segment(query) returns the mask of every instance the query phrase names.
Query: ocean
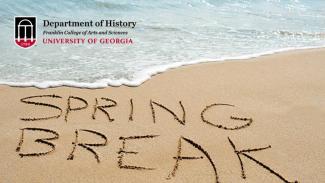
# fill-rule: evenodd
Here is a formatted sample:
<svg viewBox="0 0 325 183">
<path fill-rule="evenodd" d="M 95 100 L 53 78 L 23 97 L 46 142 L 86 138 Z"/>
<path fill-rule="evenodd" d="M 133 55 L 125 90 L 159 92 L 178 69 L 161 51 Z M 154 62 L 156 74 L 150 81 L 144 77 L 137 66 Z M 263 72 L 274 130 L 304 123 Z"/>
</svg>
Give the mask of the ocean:
<svg viewBox="0 0 325 183">
<path fill-rule="evenodd" d="M 184 65 L 210 61 L 216 62 L 254 57 L 286 50 L 325 47 L 325 0 L 166 0 L 162 1 L 144 0 L 135 1 L 129 0 L 58 0 L 54 1 L 34 0 L 0 0 L 0 84 L 6 84 L 14 86 L 34 86 L 42 88 L 66 85 L 78 87 L 96 88 L 121 85 L 136 86 L 147 80 L 155 74 Z M 114 28 L 109 31 L 118 31 L 127 32 L 127 37 L 132 38 L 133 44 L 44 44 L 42 40 L 44 31 L 50 31 L 43 24 L 42 20 L 59 21 L 73 21 L 122 20 L 128 22 L 136 22 L 136 26 L 132 28 Z M 14 44 L 14 16 L 37 16 L 37 45 L 29 49 L 23 49 Z M 89 29 L 101 31 L 110 29 L 78 27 L 72 30 L 76 32 Z M 105 37 L 117 37 L 126 35 L 109 35 Z M 68 36 L 75 38 L 79 36 L 72 34 Z"/>
</svg>

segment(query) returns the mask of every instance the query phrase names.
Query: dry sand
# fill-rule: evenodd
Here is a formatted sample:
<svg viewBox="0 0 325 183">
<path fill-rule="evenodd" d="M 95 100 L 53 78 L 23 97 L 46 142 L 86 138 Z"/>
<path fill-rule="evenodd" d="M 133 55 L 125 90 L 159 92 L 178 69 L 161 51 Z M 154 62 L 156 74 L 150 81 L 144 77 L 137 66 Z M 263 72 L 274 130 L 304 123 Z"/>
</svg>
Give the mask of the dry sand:
<svg viewBox="0 0 325 183">
<path fill-rule="evenodd" d="M 31 182 L 90 182 L 149 183 L 164 182 L 244 183 L 274 183 L 298 180 L 303 183 L 320 183 L 325 181 L 325 49 L 312 49 L 308 50 L 286 52 L 247 60 L 222 63 L 205 63 L 177 68 L 155 76 L 138 87 L 111 87 L 93 90 L 64 87 L 45 89 L 0 86 L 0 183 Z M 66 160 L 73 150 L 75 139 L 75 130 L 78 130 L 78 141 L 73 154 L 73 160 Z M 96 97 L 99 106 L 110 105 L 105 108 L 98 107 L 94 119 L 92 118 Z M 65 119 L 69 96 L 80 98 L 70 98 L 70 111 Z M 88 107 L 80 110 L 72 110 L 86 105 L 81 99 L 87 100 Z M 239 156 L 241 160 L 246 178 L 242 178 Z M 28 96 L 54 95 L 58 97 L 47 96 L 22 99 Z M 110 122 L 103 110 L 108 112 L 114 121 Z M 43 141 L 37 139 L 58 137 L 58 139 Z M 34 120 L 59 115 L 59 117 L 45 120 Z M 43 102 L 51 105 L 36 105 L 31 102 Z M 129 119 L 132 112 L 130 98 L 133 104 L 133 120 Z M 182 104 L 185 112 L 185 123 L 183 119 L 183 112 L 179 100 Z M 237 146 L 235 152 L 228 138 Z M 53 130 L 49 132 L 38 130 L 38 128 Z M 94 130 L 99 134 L 82 130 Z M 95 156 L 91 150 L 98 155 L 98 162 Z M 26 156 L 35 153 L 40 156 Z M 108 98 L 116 102 L 106 100 L 101 98 Z M 155 117 L 155 124 L 153 118 L 153 110 Z M 105 146 L 105 136 L 108 142 Z M 178 117 L 172 116 L 171 111 Z M 174 168 L 177 161 L 179 166 Z M 54 131 L 59 134 L 50 133 Z"/>
</svg>

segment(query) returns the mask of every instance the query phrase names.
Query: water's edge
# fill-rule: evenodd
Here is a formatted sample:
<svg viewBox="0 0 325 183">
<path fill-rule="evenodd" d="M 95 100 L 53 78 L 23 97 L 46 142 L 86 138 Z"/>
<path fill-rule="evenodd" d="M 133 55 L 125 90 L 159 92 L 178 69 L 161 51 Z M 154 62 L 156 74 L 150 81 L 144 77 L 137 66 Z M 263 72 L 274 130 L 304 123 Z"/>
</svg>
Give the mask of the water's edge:
<svg viewBox="0 0 325 183">
<path fill-rule="evenodd" d="M 248 59 L 260 57 L 261 56 L 270 55 L 283 52 L 299 50 L 316 49 L 321 48 L 325 48 L 325 45 L 323 46 L 300 47 L 296 48 L 292 47 L 275 50 L 268 51 L 260 53 L 239 56 L 233 57 L 225 57 L 217 59 L 204 59 L 196 60 L 185 63 L 174 63 L 166 65 L 145 70 L 141 73 L 137 74 L 136 80 L 132 81 L 124 79 L 116 80 L 106 79 L 102 79 L 97 81 L 93 83 L 87 83 L 72 81 L 55 81 L 33 82 L 12 82 L 0 81 L 0 85 L 5 85 L 13 87 L 35 87 L 41 89 L 51 88 L 58 87 L 64 87 L 62 86 L 70 87 L 92 89 L 96 89 L 108 87 L 117 87 L 122 86 L 137 87 L 151 78 L 155 75 L 168 71 L 168 70 L 178 68 L 178 67 L 191 65 L 210 62 L 223 63 L 227 61 L 244 61 Z"/>
</svg>

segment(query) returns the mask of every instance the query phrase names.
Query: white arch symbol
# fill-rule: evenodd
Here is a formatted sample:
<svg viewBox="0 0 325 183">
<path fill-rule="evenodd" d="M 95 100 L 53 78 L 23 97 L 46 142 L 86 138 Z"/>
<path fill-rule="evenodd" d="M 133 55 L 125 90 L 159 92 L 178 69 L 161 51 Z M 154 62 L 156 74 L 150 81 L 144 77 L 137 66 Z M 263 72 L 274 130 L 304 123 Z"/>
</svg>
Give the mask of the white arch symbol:
<svg viewBox="0 0 325 183">
<path fill-rule="evenodd" d="M 34 40 L 33 35 L 33 27 L 34 27 L 32 23 L 32 22 L 27 19 L 24 19 L 20 21 L 18 25 L 18 41 L 20 41 L 20 27 L 23 27 L 24 29 L 24 39 L 25 43 L 27 38 L 26 36 L 26 32 L 28 26 L 29 27 L 31 28 L 31 41 L 32 41 Z M 30 24 L 28 25 L 21 25 L 22 21 L 23 22 L 26 21 Z"/>
</svg>

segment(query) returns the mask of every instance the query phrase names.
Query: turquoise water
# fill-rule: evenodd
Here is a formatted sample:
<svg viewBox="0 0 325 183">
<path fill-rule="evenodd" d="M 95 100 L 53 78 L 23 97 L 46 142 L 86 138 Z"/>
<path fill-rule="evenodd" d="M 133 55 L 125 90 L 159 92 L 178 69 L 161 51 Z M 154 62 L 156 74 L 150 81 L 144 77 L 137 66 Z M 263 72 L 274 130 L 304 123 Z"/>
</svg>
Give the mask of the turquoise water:
<svg viewBox="0 0 325 183">
<path fill-rule="evenodd" d="M 109 85 L 137 85 L 149 78 L 154 74 L 172 67 L 204 61 L 218 61 L 233 58 L 246 58 L 283 50 L 325 46 L 325 0 L 198 0 L 174 0 L 156 1 L 142 0 L 138 1 L 124 0 L 58 0 L 54 1 L 34 0 L 0 0 L 0 38 L 0 83 L 4 84 L 46 87 L 64 85 L 69 85 L 83 87 L 103 87 Z M 54 21 L 79 20 L 83 21 L 109 19 L 136 21 L 138 25 L 133 29 L 128 29 L 129 35 L 135 42 L 131 45 L 42 45 L 42 19 Z M 13 17 L 21 15 L 38 16 L 38 45 L 30 49 L 21 49 L 14 44 L 14 30 Z M 84 30 L 82 27 L 76 30 Z"/>
</svg>

